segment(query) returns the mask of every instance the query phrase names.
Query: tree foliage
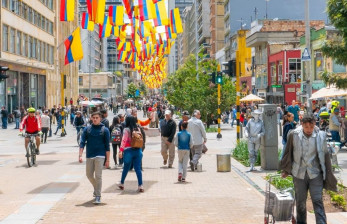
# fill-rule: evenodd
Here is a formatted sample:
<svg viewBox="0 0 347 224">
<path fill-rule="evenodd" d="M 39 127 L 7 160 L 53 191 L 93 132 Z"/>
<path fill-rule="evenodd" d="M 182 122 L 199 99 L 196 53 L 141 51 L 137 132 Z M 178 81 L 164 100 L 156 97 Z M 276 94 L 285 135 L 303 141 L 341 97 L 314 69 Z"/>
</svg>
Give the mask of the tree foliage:
<svg viewBox="0 0 347 224">
<path fill-rule="evenodd" d="M 347 39 L 347 0 L 328 0 L 327 8 L 328 16 L 331 22 L 338 30 L 340 35 L 332 38 L 331 40 L 327 40 L 322 48 L 322 51 L 325 56 L 333 58 L 338 64 L 347 65 L 347 45 L 346 47 Z M 324 78 L 324 82 L 327 84 L 335 84 L 337 88 L 347 88 L 347 81 L 346 77 L 342 77 L 338 75 L 332 73 L 324 72 L 325 77 Z"/>
<path fill-rule="evenodd" d="M 209 80 L 210 78 L 209 73 L 216 71 L 217 63 L 215 60 L 209 60 L 200 62 L 198 66 L 199 68 L 197 72 L 196 67 L 196 63 L 195 58 L 192 54 L 183 65 L 174 73 L 168 76 L 168 82 L 163 85 L 167 92 L 167 98 L 170 103 L 183 110 L 188 110 L 191 114 L 195 108 L 201 111 L 202 120 L 207 121 L 208 116 L 212 114 L 217 115 L 217 85 L 211 84 Z M 221 92 L 221 111 L 229 109 L 231 104 L 235 103 L 236 96 L 235 91 L 235 87 L 232 83 L 229 77 L 224 76 L 223 79 L 224 84 L 222 85 Z"/>
<path fill-rule="evenodd" d="M 131 84 L 128 84 L 127 90 L 126 92 L 130 95 L 136 100 L 140 97 L 136 97 L 136 90 L 139 88 L 133 83 L 129 83 Z"/>
</svg>

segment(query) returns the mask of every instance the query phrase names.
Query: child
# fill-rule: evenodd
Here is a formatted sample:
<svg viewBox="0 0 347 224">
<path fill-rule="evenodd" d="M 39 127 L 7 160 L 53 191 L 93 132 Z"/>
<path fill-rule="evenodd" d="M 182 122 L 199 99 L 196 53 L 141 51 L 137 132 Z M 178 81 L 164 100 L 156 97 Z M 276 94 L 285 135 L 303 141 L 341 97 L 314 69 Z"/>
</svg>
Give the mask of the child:
<svg viewBox="0 0 347 224">
<path fill-rule="evenodd" d="M 178 159 L 179 157 L 178 166 L 178 181 L 181 182 L 185 182 L 187 170 L 188 161 L 189 159 L 190 149 L 193 145 L 193 141 L 192 137 L 190 133 L 186 131 L 188 125 L 188 121 L 183 121 L 181 127 L 182 127 L 182 131 L 178 132 L 175 139 L 175 144 L 177 148 L 178 146 Z"/>
</svg>

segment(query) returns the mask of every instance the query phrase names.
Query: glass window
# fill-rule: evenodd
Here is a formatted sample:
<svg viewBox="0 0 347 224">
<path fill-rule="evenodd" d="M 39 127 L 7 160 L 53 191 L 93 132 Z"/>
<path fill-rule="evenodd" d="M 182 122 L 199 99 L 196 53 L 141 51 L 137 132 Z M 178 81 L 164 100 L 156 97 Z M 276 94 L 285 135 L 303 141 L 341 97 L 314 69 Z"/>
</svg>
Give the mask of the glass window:
<svg viewBox="0 0 347 224">
<path fill-rule="evenodd" d="M 11 53 L 15 53 L 15 29 L 11 28 L 10 31 L 10 51 Z"/>
<path fill-rule="evenodd" d="M 22 33 L 18 31 L 17 30 L 16 41 L 16 54 L 21 55 L 21 49 Z"/>
<path fill-rule="evenodd" d="M 46 61 L 45 48 L 45 44 L 43 41 L 41 44 L 42 57 L 42 61 L 45 62 Z"/>
<path fill-rule="evenodd" d="M 37 58 L 36 52 L 37 40 L 38 39 L 33 38 L 32 51 L 32 58 Z"/>
<path fill-rule="evenodd" d="M 53 10 L 53 0 L 48 0 L 48 8 L 52 10 Z"/>
<path fill-rule="evenodd" d="M 28 20 L 28 6 L 24 3 L 23 2 L 22 13 L 22 17 L 26 20 Z"/>
<path fill-rule="evenodd" d="M 28 18 L 29 22 L 33 23 L 33 10 L 30 6 L 28 12 Z"/>
<path fill-rule="evenodd" d="M 79 86 L 83 86 L 83 76 L 79 76 Z"/>
<path fill-rule="evenodd" d="M 37 41 L 37 60 L 40 61 L 41 61 L 41 43 L 38 39 Z"/>
<path fill-rule="evenodd" d="M 345 73 L 346 71 L 346 65 L 337 64 L 335 60 L 334 60 L 332 64 L 333 64 L 333 72 L 336 73 Z"/>
<path fill-rule="evenodd" d="M 50 46 L 50 64 L 52 64 L 53 66 L 54 62 L 54 50 L 53 46 Z"/>
<path fill-rule="evenodd" d="M 2 40 L 2 45 L 3 51 L 8 51 L 8 27 L 7 25 L 3 25 L 3 29 Z"/>
<path fill-rule="evenodd" d="M 53 22 L 50 22 L 49 33 L 52 34 L 53 34 Z"/>
<path fill-rule="evenodd" d="M 42 24 L 41 23 L 41 16 L 38 12 L 37 14 L 38 20 L 38 24 L 37 24 L 40 28 Z"/>
<path fill-rule="evenodd" d="M 283 67 L 282 62 L 280 62 L 278 68 L 278 82 L 276 82 L 280 85 L 282 85 L 283 75 Z"/>
<path fill-rule="evenodd" d="M 33 42 L 31 41 L 33 41 L 31 36 L 28 36 L 28 57 L 31 58 L 32 56 L 32 48 Z"/>
<path fill-rule="evenodd" d="M 2 6 L 6 8 L 8 8 L 8 0 L 2 0 Z"/>
<path fill-rule="evenodd" d="M 34 10 L 33 9 L 34 20 L 34 24 L 37 25 L 38 25 L 38 13 Z"/>
<path fill-rule="evenodd" d="M 27 35 L 25 34 L 23 34 L 23 40 L 22 44 L 23 42 L 22 49 L 22 54 L 23 56 L 27 56 L 27 50 L 28 42 Z"/>
<path fill-rule="evenodd" d="M 272 63 L 271 66 L 270 70 L 271 72 L 271 83 L 272 85 L 276 85 L 277 83 L 277 79 L 276 75 L 277 77 L 276 68 L 276 63 Z"/>
<path fill-rule="evenodd" d="M 20 1 L 18 1 L 17 6 L 17 13 L 16 11 L 17 15 L 22 16 L 22 7 L 23 3 Z"/>
</svg>

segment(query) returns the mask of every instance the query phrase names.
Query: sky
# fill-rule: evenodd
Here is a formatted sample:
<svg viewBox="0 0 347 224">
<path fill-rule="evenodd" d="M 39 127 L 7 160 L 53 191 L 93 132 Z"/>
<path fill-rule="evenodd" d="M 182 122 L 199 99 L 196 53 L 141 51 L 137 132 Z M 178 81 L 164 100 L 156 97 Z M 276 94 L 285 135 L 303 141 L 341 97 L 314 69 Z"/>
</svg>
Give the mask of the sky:
<svg viewBox="0 0 347 224">
<path fill-rule="evenodd" d="M 232 32 L 234 32 L 240 28 L 241 24 L 240 20 L 242 19 L 246 24 L 245 28 L 250 28 L 251 15 L 254 21 L 255 15 L 254 11 L 256 6 L 258 12 L 257 17 L 259 19 L 265 18 L 266 10 L 266 0 L 230 0 L 232 5 L 231 10 L 230 16 L 231 22 Z M 305 19 L 305 0 L 268 0 L 268 18 L 271 19 L 277 18 L 280 19 L 303 20 Z M 310 20 L 323 20 L 327 23 L 326 4 L 327 0 L 310 0 Z"/>
</svg>

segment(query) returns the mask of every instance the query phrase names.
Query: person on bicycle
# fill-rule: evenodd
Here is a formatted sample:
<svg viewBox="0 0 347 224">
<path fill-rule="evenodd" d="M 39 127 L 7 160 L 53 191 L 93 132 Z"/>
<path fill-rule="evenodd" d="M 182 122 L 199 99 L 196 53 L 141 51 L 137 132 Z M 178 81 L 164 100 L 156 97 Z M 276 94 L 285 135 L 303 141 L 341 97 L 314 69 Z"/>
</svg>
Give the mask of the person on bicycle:
<svg viewBox="0 0 347 224">
<path fill-rule="evenodd" d="M 20 132 L 22 136 L 23 134 L 23 130 L 25 127 L 25 133 L 30 134 L 40 134 L 35 137 L 36 139 L 36 154 L 39 155 L 40 153 L 39 149 L 40 145 L 40 139 L 39 135 L 41 135 L 42 134 L 41 129 L 41 124 L 40 117 L 35 116 L 35 108 L 31 107 L 32 108 L 28 108 L 27 113 L 28 111 L 28 115 L 24 117 L 20 125 Z M 25 148 L 27 148 L 29 143 L 29 137 L 26 137 L 25 140 Z"/>
<path fill-rule="evenodd" d="M 80 127 L 85 125 L 85 123 L 84 119 L 81 112 L 82 111 L 76 111 L 76 116 L 75 116 L 73 124 L 77 131 L 77 135 L 79 133 L 81 128 L 83 127 Z"/>
</svg>

